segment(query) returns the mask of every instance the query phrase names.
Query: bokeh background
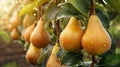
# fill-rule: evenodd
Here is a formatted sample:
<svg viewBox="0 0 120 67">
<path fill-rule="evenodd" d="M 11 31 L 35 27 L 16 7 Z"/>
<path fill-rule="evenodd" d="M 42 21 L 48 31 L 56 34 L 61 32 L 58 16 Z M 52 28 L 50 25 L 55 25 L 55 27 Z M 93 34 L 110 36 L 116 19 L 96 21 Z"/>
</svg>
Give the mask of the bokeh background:
<svg viewBox="0 0 120 67">
<path fill-rule="evenodd" d="M 7 39 L 3 37 L 5 36 L 4 35 L 6 34 L 1 34 L 5 32 L 3 32 L 1 33 L 0 34 L 0 67 L 28 67 L 32 66 L 28 64 L 25 59 L 25 52 L 23 48 L 23 45 L 20 45 L 17 41 L 17 43 L 12 41 L 12 40 L 9 41 L 10 40 L 5 41 L 4 39 Z M 0 31 L 4 31 L 8 33 L 9 36 L 9 31 L 7 31 L 7 26 L 8 28 L 7 24 L 9 23 L 9 19 L 10 19 L 12 15 L 15 10 L 19 10 L 23 5 L 21 5 L 23 2 L 23 0 L 0 0 Z M 115 12 L 111 13 L 111 15 L 115 16 L 113 20 L 110 22 L 110 26 L 109 30 L 112 35 L 115 39 L 117 44 L 117 48 L 118 47 L 116 51 L 118 53 L 120 53 L 120 48 L 119 50 L 120 44 L 120 15 L 119 15 L 114 11 Z M 10 43 L 6 43 L 8 42 L 9 42 Z"/>
</svg>

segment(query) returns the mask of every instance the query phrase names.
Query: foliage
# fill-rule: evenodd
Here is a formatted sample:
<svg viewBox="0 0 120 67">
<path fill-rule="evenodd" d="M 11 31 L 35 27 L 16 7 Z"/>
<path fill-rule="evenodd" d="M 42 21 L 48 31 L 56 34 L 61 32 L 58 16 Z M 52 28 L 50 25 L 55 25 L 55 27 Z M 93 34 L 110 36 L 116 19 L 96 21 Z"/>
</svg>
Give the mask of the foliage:
<svg viewBox="0 0 120 67">
<path fill-rule="evenodd" d="M 65 27 L 67 23 L 69 18 L 72 16 L 76 16 L 81 22 L 83 28 L 85 29 L 87 26 L 87 24 L 90 12 L 90 0 L 69 0 L 66 2 L 62 2 L 62 0 L 58 0 L 59 3 L 55 4 L 53 0 L 36 0 L 31 3 L 26 5 L 20 9 L 19 14 L 19 15 L 22 19 L 26 14 L 33 14 L 36 9 L 37 14 L 40 14 L 43 13 L 43 18 L 46 22 L 46 28 L 48 32 L 49 32 L 51 36 L 52 42 L 50 45 L 43 49 L 42 55 L 39 57 L 38 61 L 39 67 L 44 67 L 47 61 L 53 46 L 57 37 L 56 38 L 56 34 L 54 34 L 55 30 L 55 24 L 57 20 L 60 20 L 61 27 L 61 31 Z M 106 0 L 107 4 L 101 0 L 96 0 L 95 5 L 96 12 L 98 16 L 102 22 L 102 23 L 107 31 L 109 30 L 110 26 L 111 18 L 114 19 L 115 16 L 111 17 L 110 12 L 111 14 L 114 11 L 109 9 L 111 5 L 112 6 L 114 7 L 119 6 L 120 8 L 120 4 L 116 5 L 115 3 L 117 2 L 120 2 L 119 0 L 114 1 L 112 0 Z M 79 52 L 81 53 L 76 53 L 68 52 L 64 50 L 61 47 L 61 49 L 58 53 L 58 58 L 61 62 L 61 64 L 62 64 L 74 67 L 81 67 L 85 66 L 87 67 L 91 64 L 86 62 L 92 62 L 90 61 L 85 62 L 83 58 L 85 57 L 84 54 L 85 53 Z M 120 54 L 116 53 L 116 43 L 113 36 L 109 33 L 111 35 L 112 41 L 111 47 L 109 51 L 104 54 L 100 56 L 96 56 L 98 57 L 97 63 L 94 65 L 97 67 L 110 67 L 119 66 L 120 64 Z M 6 35 L 4 38 L 5 39 L 9 42 L 9 40 L 7 40 L 8 36 L 6 34 L 3 35 Z M 119 8 L 112 8 L 118 11 L 117 12 L 119 15 Z M 37 20 L 35 20 L 36 22 L 40 16 L 41 15 L 36 16 L 36 18 Z M 22 37 L 20 40 L 23 41 Z M 115 4 L 112 5 L 113 2 Z M 22 27 L 22 26 L 23 25 L 19 26 Z M 28 48 L 28 47 L 29 46 L 25 47 Z M 23 29 L 22 30 L 23 32 Z M 21 33 L 22 35 L 22 32 Z"/>
<path fill-rule="evenodd" d="M 0 35 L 4 40 L 6 44 L 7 42 L 7 45 L 10 41 L 10 39 L 8 33 L 7 33 L 4 31 L 0 31 Z"/>
<path fill-rule="evenodd" d="M 6 64 L 1 67 L 19 67 L 19 66 L 16 62 L 12 61 L 12 62 Z"/>
</svg>

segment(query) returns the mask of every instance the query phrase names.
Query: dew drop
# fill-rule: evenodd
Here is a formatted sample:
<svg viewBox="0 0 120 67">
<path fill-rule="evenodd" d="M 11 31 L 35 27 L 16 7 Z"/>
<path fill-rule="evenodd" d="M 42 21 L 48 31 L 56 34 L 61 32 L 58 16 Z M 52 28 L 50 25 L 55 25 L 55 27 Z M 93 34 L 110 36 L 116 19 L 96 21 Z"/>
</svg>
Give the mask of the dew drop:
<svg viewBox="0 0 120 67">
<path fill-rule="evenodd" d="M 104 44 L 104 48 L 105 47 L 108 45 Z"/>
</svg>

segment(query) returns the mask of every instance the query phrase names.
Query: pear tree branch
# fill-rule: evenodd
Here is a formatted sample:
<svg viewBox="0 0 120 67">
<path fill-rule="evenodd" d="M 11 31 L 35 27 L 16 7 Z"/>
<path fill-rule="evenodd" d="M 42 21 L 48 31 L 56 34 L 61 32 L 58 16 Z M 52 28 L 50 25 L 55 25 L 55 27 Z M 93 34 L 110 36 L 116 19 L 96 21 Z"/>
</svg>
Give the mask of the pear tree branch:
<svg viewBox="0 0 120 67">
<path fill-rule="evenodd" d="M 94 4 L 95 0 L 91 0 L 91 4 L 90 13 L 90 17 L 92 15 L 96 15 L 95 6 Z"/>
</svg>

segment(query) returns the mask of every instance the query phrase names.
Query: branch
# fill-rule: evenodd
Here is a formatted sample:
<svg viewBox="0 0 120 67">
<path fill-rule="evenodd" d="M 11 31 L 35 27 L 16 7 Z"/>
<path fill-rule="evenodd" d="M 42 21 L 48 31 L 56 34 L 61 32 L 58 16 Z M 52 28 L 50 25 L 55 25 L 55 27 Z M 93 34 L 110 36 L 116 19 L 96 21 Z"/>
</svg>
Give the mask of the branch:
<svg viewBox="0 0 120 67">
<path fill-rule="evenodd" d="M 60 22 L 61 21 L 57 20 L 56 25 L 56 29 L 57 41 L 59 44 L 59 40 L 60 30 Z"/>
<path fill-rule="evenodd" d="M 91 4 L 90 13 L 90 17 L 92 15 L 96 15 L 95 7 L 94 2 L 96 1 L 92 0 L 91 0 Z"/>
<path fill-rule="evenodd" d="M 92 56 L 92 62 L 90 66 L 90 67 L 94 67 L 95 62 L 96 64 L 95 56 Z"/>
</svg>

